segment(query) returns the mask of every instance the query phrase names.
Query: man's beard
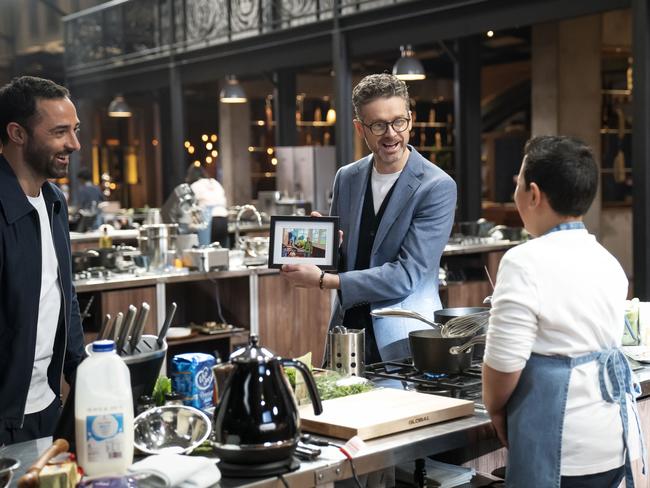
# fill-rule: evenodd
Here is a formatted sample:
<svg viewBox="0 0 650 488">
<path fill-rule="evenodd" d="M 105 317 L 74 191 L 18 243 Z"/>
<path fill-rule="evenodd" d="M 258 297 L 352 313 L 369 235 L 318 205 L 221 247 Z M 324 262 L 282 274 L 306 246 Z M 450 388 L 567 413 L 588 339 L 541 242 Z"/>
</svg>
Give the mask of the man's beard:
<svg viewBox="0 0 650 488">
<path fill-rule="evenodd" d="M 56 163 L 56 155 L 51 153 L 49 149 L 44 146 L 37 143 L 30 137 L 24 149 L 24 158 L 27 164 L 39 175 L 47 179 L 57 179 L 67 176 L 68 172 L 68 165 L 60 166 Z"/>
</svg>

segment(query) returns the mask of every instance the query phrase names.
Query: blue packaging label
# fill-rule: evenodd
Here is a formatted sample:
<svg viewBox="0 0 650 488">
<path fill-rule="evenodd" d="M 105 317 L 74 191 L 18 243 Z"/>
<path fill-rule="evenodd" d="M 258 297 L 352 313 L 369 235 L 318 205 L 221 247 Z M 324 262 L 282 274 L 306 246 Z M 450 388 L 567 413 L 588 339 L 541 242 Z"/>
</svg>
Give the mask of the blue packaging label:
<svg viewBox="0 0 650 488">
<path fill-rule="evenodd" d="M 88 460 L 92 462 L 99 462 L 113 460 L 122 458 L 124 454 L 122 447 L 124 440 L 124 418 L 122 413 L 113 413 L 86 417 L 86 437 L 88 453 Z"/>
<path fill-rule="evenodd" d="M 173 390 L 182 395 L 184 404 L 190 406 L 203 410 L 213 406 L 213 400 L 214 378 L 212 372 L 212 368 L 215 363 L 215 359 L 210 355 L 202 353 L 188 353 L 174 356 L 172 360 L 171 375 Z"/>
</svg>

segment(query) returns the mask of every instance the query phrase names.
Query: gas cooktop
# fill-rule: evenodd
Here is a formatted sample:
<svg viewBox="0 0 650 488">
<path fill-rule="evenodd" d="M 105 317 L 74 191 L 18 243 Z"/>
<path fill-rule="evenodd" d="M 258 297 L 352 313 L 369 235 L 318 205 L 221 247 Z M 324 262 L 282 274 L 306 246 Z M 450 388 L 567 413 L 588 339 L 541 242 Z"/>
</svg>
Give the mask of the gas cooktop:
<svg viewBox="0 0 650 488">
<path fill-rule="evenodd" d="M 461 374 L 449 375 L 445 374 L 423 373 L 417 370 L 410 359 L 405 359 L 371 364 L 365 366 L 365 376 L 371 380 L 389 380 L 401 382 L 403 389 L 469 400 L 474 402 L 477 409 L 484 410 L 481 393 L 481 363 L 476 363 Z"/>
<path fill-rule="evenodd" d="M 118 276 L 134 275 L 138 268 L 132 267 L 122 270 L 114 269 L 116 268 L 111 269 L 104 267 L 92 267 L 73 274 L 73 280 L 75 281 L 95 279 L 106 279 L 106 280 L 114 278 Z"/>
</svg>

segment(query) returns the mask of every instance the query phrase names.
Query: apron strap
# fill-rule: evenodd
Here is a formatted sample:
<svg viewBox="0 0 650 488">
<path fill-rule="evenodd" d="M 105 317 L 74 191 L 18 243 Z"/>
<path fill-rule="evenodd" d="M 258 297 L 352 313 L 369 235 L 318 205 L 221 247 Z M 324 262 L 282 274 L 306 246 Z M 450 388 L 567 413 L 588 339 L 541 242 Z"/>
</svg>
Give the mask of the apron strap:
<svg viewBox="0 0 650 488">
<path fill-rule="evenodd" d="M 599 359 L 599 381 L 602 398 L 609 403 L 617 403 L 620 408 L 620 413 L 623 426 L 623 436 L 625 451 L 625 470 L 626 488 L 634 487 L 628 443 L 629 422 L 628 415 L 628 394 L 632 403 L 632 409 L 636 419 L 641 448 L 641 454 L 643 462 L 643 474 L 646 474 L 646 446 L 640 428 L 640 424 L 636 402 L 636 398 L 641 392 L 640 385 L 634 382 L 632 372 L 628 362 L 621 350 L 617 348 L 600 352 Z"/>
</svg>

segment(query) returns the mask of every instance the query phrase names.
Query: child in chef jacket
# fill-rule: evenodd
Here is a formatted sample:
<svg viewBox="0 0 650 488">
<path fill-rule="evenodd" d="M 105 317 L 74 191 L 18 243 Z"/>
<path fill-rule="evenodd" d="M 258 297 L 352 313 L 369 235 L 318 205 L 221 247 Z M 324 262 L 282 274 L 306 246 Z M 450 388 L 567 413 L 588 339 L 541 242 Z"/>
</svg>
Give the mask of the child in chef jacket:
<svg viewBox="0 0 650 488">
<path fill-rule="evenodd" d="M 545 136 L 532 139 L 526 144 L 514 198 L 526 230 L 536 238 L 509 250 L 500 263 L 492 303 L 483 368 L 483 398 L 499 439 L 509 448 L 506 487 L 616 487 L 625 476 L 628 487 L 632 486 L 629 447 L 636 451 L 639 431 L 635 402 L 635 387 L 628 364 L 619 349 L 624 325 L 624 309 L 628 286 L 626 275 L 617 260 L 585 228 L 583 218 L 594 199 L 598 185 L 598 169 L 589 146 L 576 139 L 559 136 Z"/>
</svg>

